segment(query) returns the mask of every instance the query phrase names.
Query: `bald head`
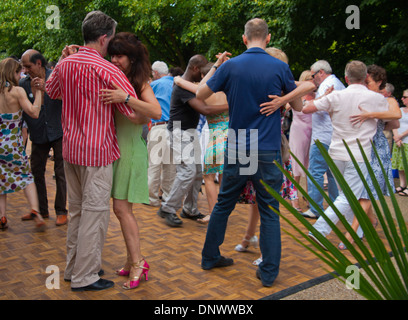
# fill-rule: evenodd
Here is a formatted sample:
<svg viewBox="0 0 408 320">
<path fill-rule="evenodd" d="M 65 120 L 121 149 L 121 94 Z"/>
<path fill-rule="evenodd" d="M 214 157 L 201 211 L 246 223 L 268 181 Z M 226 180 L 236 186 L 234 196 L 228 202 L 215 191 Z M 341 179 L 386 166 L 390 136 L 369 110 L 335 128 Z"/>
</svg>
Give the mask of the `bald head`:
<svg viewBox="0 0 408 320">
<path fill-rule="evenodd" d="M 202 55 L 201 55 L 197 54 L 199 55 L 195 55 L 189 59 L 188 67 L 195 67 L 200 68 L 204 66 L 208 63 L 208 60 Z"/>
<path fill-rule="evenodd" d="M 193 81 L 197 82 L 201 81 L 201 68 L 205 66 L 208 62 L 208 60 L 202 55 L 197 54 L 192 57 L 191 57 L 188 64 L 186 73 L 188 77 L 191 77 L 189 81 Z"/>
<path fill-rule="evenodd" d="M 33 49 L 28 49 L 30 50 L 25 51 L 22 56 L 21 59 L 23 66 L 26 70 L 26 71 L 30 76 L 32 78 L 39 77 L 43 75 L 46 64 L 46 61 L 42 54 L 38 51 Z"/>
<path fill-rule="evenodd" d="M 30 57 L 34 54 L 39 54 L 40 52 L 36 50 L 32 49 L 27 49 L 29 50 L 26 50 L 23 54 L 21 58 L 21 60 L 26 59 L 30 59 Z"/>
</svg>

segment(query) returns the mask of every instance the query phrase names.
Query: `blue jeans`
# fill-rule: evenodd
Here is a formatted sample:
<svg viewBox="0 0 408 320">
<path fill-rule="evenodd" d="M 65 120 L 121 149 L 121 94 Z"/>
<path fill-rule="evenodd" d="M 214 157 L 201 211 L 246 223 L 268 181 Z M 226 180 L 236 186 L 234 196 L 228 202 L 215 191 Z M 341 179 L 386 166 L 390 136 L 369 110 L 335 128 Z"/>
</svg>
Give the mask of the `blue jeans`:
<svg viewBox="0 0 408 320">
<path fill-rule="evenodd" d="M 263 260 L 259 267 L 261 278 L 263 284 L 271 285 L 278 275 L 281 256 L 281 240 L 279 216 L 270 209 L 269 205 L 279 211 L 279 202 L 270 195 L 260 181 L 262 180 L 277 192 L 280 191 L 283 181 L 283 175 L 273 161 L 277 160 L 281 164 L 281 156 L 280 151 L 258 151 L 257 158 L 257 168 L 256 172 L 250 175 L 242 175 L 241 168 L 248 168 L 248 165 L 239 164 L 239 158 L 235 157 L 232 162 L 228 157 L 228 153 L 226 150 L 222 180 L 217 203 L 213 209 L 207 231 L 206 238 L 202 252 L 202 266 L 209 268 L 213 267 L 217 263 L 221 256 L 219 246 L 223 243 L 227 224 L 229 216 L 234 209 L 240 194 L 249 179 L 253 182 L 256 193 L 256 200 L 258 204 L 260 215 L 260 249 L 262 254 Z M 236 164 L 232 163 L 235 159 Z"/>
<path fill-rule="evenodd" d="M 324 174 L 327 173 L 328 183 L 328 193 L 331 200 L 334 201 L 339 194 L 336 182 L 328 166 L 316 145 L 317 144 L 312 144 L 310 149 L 309 158 L 309 166 L 308 170 L 317 183 L 323 188 L 324 182 Z M 323 211 L 323 197 L 314 184 L 313 184 L 308 177 L 307 182 L 308 194 L 317 204 Z M 318 216 L 317 209 L 310 203 L 310 208 L 312 212 Z M 329 146 L 322 144 L 327 151 L 329 148 Z"/>
</svg>

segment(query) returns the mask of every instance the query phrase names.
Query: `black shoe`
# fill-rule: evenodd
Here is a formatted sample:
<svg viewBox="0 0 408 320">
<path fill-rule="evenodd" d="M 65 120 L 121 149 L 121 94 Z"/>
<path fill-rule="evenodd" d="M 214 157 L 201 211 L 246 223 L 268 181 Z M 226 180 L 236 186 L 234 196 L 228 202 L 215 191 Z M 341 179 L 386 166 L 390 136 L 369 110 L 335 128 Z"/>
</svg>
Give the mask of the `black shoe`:
<svg viewBox="0 0 408 320">
<path fill-rule="evenodd" d="M 182 225 L 184 223 L 178 217 L 175 213 L 170 213 L 165 216 L 166 224 L 172 227 L 178 227 Z"/>
<path fill-rule="evenodd" d="M 263 286 L 266 287 L 270 287 L 274 284 L 273 283 L 269 284 L 264 283 L 262 280 L 259 268 L 256 270 L 256 277 L 260 280 L 261 280 Z"/>
<path fill-rule="evenodd" d="M 102 269 L 100 269 L 98 273 L 98 277 L 99 275 L 100 277 L 104 275 L 104 270 Z M 72 280 L 70 279 L 65 279 L 64 277 L 64 281 L 69 282 Z"/>
<path fill-rule="evenodd" d="M 220 256 L 220 259 L 212 267 L 208 267 L 202 266 L 202 269 L 207 270 L 209 270 L 215 268 L 225 267 L 233 265 L 234 263 L 233 259 L 229 258 L 226 258 L 222 256 Z"/>
<path fill-rule="evenodd" d="M 184 209 L 183 209 L 180 215 L 183 219 L 184 218 L 190 219 L 196 221 L 199 219 L 202 219 L 206 216 L 204 215 L 200 213 L 199 213 L 195 215 L 188 214 Z"/>
<path fill-rule="evenodd" d="M 167 214 L 170 214 L 167 212 L 163 211 L 161 207 L 160 207 L 158 211 L 157 210 L 157 215 L 161 217 L 161 218 L 165 218 Z"/>
<path fill-rule="evenodd" d="M 87 286 L 75 288 L 71 288 L 72 291 L 98 291 L 110 288 L 114 286 L 114 282 L 109 280 L 103 279 L 102 278 L 97 281 Z"/>
<path fill-rule="evenodd" d="M 169 213 L 164 211 L 160 208 L 157 213 L 160 217 L 165 219 L 166 224 L 172 227 L 178 227 L 182 225 L 184 223 L 178 217 L 175 213 Z"/>
</svg>

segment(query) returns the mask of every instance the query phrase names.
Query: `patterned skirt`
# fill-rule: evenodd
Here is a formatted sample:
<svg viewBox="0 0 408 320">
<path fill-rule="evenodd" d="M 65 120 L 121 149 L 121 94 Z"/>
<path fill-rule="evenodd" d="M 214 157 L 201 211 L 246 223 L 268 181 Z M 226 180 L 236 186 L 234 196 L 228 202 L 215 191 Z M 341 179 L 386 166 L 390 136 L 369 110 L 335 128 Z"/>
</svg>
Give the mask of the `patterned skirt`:
<svg viewBox="0 0 408 320">
<path fill-rule="evenodd" d="M 403 160 L 402 155 L 403 151 L 408 162 L 408 144 L 403 144 L 403 149 L 402 147 L 398 147 L 395 143 L 393 146 L 392 155 L 392 168 L 400 171 L 404 171 Z"/>
<path fill-rule="evenodd" d="M 204 157 L 204 167 L 203 174 L 205 175 L 218 173 L 221 174 L 223 173 L 224 160 L 224 155 L 226 146 L 228 130 L 228 125 L 229 121 L 226 113 L 222 113 L 214 116 L 208 116 L 207 118 L 209 129 L 209 138 Z"/>
<path fill-rule="evenodd" d="M 22 121 L 22 111 L 14 113 L 0 114 L 0 194 L 7 194 L 22 190 L 30 184 L 34 182 L 27 155 L 26 155 L 23 143 L 23 138 L 21 133 Z"/>
</svg>

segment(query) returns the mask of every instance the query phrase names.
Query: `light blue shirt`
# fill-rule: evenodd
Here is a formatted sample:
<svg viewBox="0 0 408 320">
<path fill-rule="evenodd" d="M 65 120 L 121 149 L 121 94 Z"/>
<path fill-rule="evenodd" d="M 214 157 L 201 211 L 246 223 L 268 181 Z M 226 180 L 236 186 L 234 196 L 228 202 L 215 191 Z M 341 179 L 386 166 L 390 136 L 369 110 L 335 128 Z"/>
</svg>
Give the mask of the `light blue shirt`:
<svg viewBox="0 0 408 320">
<path fill-rule="evenodd" d="M 152 123 L 167 121 L 169 121 L 170 105 L 170 101 L 173 89 L 173 76 L 165 76 L 157 80 L 151 82 L 151 86 L 156 97 L 161 107 L 162 114 L 161 119 L 157 120 L 152 119 Z"/>
<path fill-rule="evenodd" d="M 316 143 L 313 141 L 318 140 L 325 145 L 330 146 L 332 135 L 333 129 L 330 116 L 326 111 L 319 111 L 312 114 L 312 135 L 311 144 Z M 330 75 L 321 83 L 316 94 L 316 99 L 325 94 L 326 90 L 332 86 L 334 86 L 334 90 L 342 90 L 346 88 L 341 81 L 334 75 Z"/>
</svg>

